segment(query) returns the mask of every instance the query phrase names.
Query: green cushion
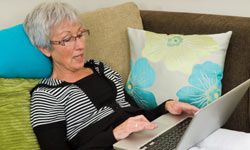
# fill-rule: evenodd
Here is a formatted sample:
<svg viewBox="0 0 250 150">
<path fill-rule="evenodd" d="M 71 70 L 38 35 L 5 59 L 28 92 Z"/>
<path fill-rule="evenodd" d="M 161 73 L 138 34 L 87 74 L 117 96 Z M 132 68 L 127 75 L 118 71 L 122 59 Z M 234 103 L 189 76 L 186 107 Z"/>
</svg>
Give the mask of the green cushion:
<svg viewBox="0 0 250 150">
<path fill-rule="evenodd" d="M 32 79 L 10 79 L 0 78 L 0 135 L 0 150 L 35 150 L 39 148 L 37 141 L 30 124 L 29 113 L 29 99 L 30 97 L 29 92 L 31 88 L 35 86 L 38 82 L 38 80 Z"/>
</svg>

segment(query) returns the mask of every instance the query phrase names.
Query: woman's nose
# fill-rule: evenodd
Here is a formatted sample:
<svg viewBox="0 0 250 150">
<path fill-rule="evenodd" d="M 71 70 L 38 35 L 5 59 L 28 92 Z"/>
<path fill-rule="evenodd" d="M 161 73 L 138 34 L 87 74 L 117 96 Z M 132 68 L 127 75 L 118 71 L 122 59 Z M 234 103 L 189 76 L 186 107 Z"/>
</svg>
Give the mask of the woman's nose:
<svg viewBox="0 0 250 150">
<path fill-rule="evenodd" d="M 86 43 L 85 39 L 77 38 L 76 37 L 75 46 L 76 49 L 81 49 L 85 48 L 86 44 Z"/>
</svg>

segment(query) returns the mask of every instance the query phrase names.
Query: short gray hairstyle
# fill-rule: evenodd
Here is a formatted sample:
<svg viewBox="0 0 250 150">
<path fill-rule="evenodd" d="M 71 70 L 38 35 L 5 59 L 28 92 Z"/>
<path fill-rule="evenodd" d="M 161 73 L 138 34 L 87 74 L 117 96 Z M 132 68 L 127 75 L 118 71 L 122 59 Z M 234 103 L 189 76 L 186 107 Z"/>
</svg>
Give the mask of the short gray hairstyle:
<svg viewBox="0 0 250 150">
<path fill-rule="evenodd" d="M 51 49 L 50 39 L 51 29 L 55 26 L 61 23 L 65 19 L 72 22 L 78 22 L 82 24 L 80 19 L 79 14 L 74 8 L 67 4 L 62 2 L 50 2 L 48 3 L 43 3 L 34 8 L 26 17 L 24 23 L 24 27 L 25 31 L 29 37 L 30 40 L 34 46 L 38 47 Z"/>
</svg>

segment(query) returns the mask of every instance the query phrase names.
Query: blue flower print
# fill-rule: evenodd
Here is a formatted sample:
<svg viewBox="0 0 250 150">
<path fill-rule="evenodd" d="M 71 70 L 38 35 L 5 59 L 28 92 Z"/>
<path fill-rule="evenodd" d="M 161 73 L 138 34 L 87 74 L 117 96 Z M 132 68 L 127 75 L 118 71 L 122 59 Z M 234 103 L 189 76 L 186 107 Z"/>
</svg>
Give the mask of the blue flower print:
<svg viewBox="0 0 250 150">
<path fill-rule="evenodd" d="M 192 73 L 187 81 L 192 85 L 183 87 L 177 92 L 177 95 L 180 100 L 180 101 L 189 103 L 199 108 L 200 108 L 204 107 L 218 98 L 221 94 L 221 89 L 222 87 L 221 82 L 223 75 L 222 69 L 219 65 L 209 61 L 206 61 L 206 62 L 202 64 L 198 64 L 193 67 L 193 69 Z"/>
<path fill-rule="evenodd" d="M 146 109 L 151 109 L 156 107 L 157 105 L 154 94 L 151 92 L 145 90 L 145 88 L 152 86 L 155 80 L 155 73 L 153 69 L 145 58 L 139 58 L 133 65 L 132 62 L 131 72 L 129 76 L 127 84 L 126 83 L 125 89 L 129 95 L 131 95 L 134 99 L 138 105 L 140 107 Z"/>
</svg>

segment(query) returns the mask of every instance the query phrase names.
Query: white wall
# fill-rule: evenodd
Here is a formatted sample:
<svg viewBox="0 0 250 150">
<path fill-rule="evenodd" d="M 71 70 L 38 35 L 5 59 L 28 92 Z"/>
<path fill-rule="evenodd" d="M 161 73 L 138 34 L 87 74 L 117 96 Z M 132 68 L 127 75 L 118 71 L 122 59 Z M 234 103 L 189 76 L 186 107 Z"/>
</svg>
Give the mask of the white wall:
<svg viewBox="0 0 250 150">
<path fill-rule="evenodd" d="M 61 0 L 69 3 L 81 11 L 89 11 L 94 10 L 98 8 L 111 6 L 125 2 L 132 1 L 136 2 L 140 9 L 173 11 L 190 12 L 217 14 L 227 15 L 240 16 L 250 17 L 250 0 Z M 12 26 L 23 21 L 27 13 L 35 6 L 41 2 L 45 1 L 47 0 L 0 0 L 0 29 L 4 29 L 4 28 Z"/>
</svg>

